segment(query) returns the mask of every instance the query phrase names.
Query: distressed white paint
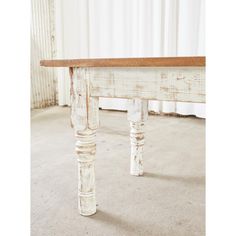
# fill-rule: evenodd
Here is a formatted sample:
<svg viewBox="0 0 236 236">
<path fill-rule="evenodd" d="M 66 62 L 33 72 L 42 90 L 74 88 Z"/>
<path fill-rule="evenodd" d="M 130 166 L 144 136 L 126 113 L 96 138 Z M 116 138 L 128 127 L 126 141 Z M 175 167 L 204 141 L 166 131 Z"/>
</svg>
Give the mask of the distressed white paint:
<svg viewBox="0 0 236 236">
<path fill-rule="evenodd" d="M 78 190 L 78 203 L 80 214 L 87 216 L 96 213 L 95 180 L 94 166 L 96 150 L 96 144 L 95 140 L 96 134 L 96 130 L 99 125 L 98 97 L 118 97 L 130 99 L 128 103 L 128 119 L 130 123 L 131 157 L 130 174 L 138 176 L 143 174 L 143 157 L 144 135 L 144 123 L 147 119 L 148 115 L 148 99 L 178 101 L 199 102 L 205 102 L 205 72 L 204 67 L 169 67 L 161 68 L 157 67 L 117 68 L 101 68 L 70 68 L 71 84 L 71 118 L 75 133 L 76 141 L 76 151 L 78 155 L 78 175 L 79 179 Z"/>
<path fill-rule="evenodd" d="M 80 214 L 85 216 L 94 214 L 96 211 L 95 184 L 95 180 L 94 165 L 96 150 L 96 145 L 95 141 L 96 135 L 96 130 L 99 124 L 98 113 L 98 98 L 90 97 L 89 94 L 89 82 L 86 76 L 86 69 L 78 69 L 70 69 L 71 81 L 71 119 L 75 134 L 76 140 L 76 152 L 78 155 L 78 199 L 78 205 Z"/>
<path fill-rule="evenodd" d="M 166 101 L 196 102 L 203 103 L 205 102 L 205 67 L 153 67 L 142 67 L 136 68 L 88 68 L 90 83 L 90 90 L 91 96 L 95 96 L 117 98 L 136 98 L 153 100 Z"/>
<path fill-rule="evenodd" d="M 140 176 L 138 175 L 143 175 L 143 157 L 144 135 L 144 122 L 147 120 L 148 116 L 148 101 L 146 100 L 137 99 L 133 99 L 128 101 L 128 119 L 130 122 L 130 135 L 131 147 L 130 168 L 130 174 L 133 175 Z"/>
<path fill-rule="evenodd" d="M 54 0 L 31 0 L 31 77 L 31 108 L 41 108 L 53 105 L 56 105 L 56 91 L 56 77 L 54 72 L 55 68 L 48 68 L 40 67 L 40 59 L 46 58 L 53 59 L 55 55 L 55 47 L 54 43 L 55 39 L 54 32 Z"/>
</svg>

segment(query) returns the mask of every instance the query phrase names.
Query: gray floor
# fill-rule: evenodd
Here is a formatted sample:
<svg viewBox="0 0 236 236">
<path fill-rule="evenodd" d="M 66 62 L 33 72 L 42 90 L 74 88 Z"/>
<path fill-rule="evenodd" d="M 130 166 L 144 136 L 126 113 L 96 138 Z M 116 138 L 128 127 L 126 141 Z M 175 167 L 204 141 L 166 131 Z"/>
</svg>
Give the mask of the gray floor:
<svg viewBox="0 0 236 236">
<path fill-rule="evenodd" d="M 129 128 L 125 112 L 100 111 L 100 127 L 97 138 L 96 183 L 97 205 L 97 213 L 91 217 L 81 217 L 77 210 L 77 171 L 73 132 L 70 126 L 69 108 L 54 107 L 43 110 L 36 110 L 32 112 L 32 142 L 31 205 L 31 226 L 32 236 L 65 236 L 92 235 L 111 236 L 134 235 L 147 236 L 151 235 L 182 236 L 203 236 L 205 231 L 205 120 L 193 118 L 182 118 L 163 116 L 150 116 L 146 124 L 146 140 L 144 158 L 145 173 L 143 177 L 129 176 Z"/>
</svg>

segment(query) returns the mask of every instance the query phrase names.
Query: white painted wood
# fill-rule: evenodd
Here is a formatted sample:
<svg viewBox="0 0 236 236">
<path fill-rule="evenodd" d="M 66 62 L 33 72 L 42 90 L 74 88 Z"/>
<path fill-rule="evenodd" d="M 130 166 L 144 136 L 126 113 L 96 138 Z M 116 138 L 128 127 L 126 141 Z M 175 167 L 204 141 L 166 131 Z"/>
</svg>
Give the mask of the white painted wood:
<svg viewBox="0 0 236 236">
<path fill-rule="evenodd" d="M 95 177 L 94 166 L 96 150 L 96 144 L 95 140 L 96 136 L 96 130 L 99 124 L 98 113 L 98 98 L 90 97 L 89 94 L 89 85 L 88 80 L 86 74 L 86 69 L 78 69 L 70 69 L 71 81 L 71 119 L 75 134 L 76 140 L 76 146 L 75 150 L 78 155 L 78 197 L 79 195 L 78 204 L 79 210 L 81 215 L 88 216 L 94 214 L 96 211 L 95 184 Z"/>
<path fill-rule="evenodd" d="M 90 95 L 99 97 L 124 98 L 130 98 L 128 99 L 137 98 L 151 100 L 167 101 L 194 102 L 205 103 L 205 67 L 148 67 L 129 68 L 88 68 L 90 84 Z"/>
<path fill-rule="evenodd" d="M 128 119 L 130 122 L 130 135 L 131 147 L 130 168 L 130 174 L 133 175 L 138 176 L 143 175 L 143 157 L 144 135 L 144 121 L 146 121 L 148 117 L 148 101 L 146 100 L 137 99 L 133 99 L 128 101 Z"/>
<path fill-rule="evenodd" d="M 103 97 L 126 98 L 130 99 L 128 103 L 128 119 L 130 123 L 131 157 L 130 174 L 138 176 L 143 174 L 143 157 L 144 135 L 144 123 L 147 119 L 148 115 L 148 99 L 178 101 L 201 102 L 205 102 L 205 70 L 201 67 L 189 67 L 181 68 L 177 67 L 153 68 L 146 68 L 142 67 L 138 68 L 101 68 L 70 68 L 71 84 L 71 120 L 74 128 L 76 140 L 76 151 L 78 155 L 78 167 L 79 185 L 78 183 L 79 197 L 78 204 L 81 215 L 89 216 L 96 212 L 95 184 L 94 161 L 95 163 L 96 144 L 95 140 L 96 134 L 96 130 L 99 126 L 98 111 L 98 98 Z"/>
</svg>

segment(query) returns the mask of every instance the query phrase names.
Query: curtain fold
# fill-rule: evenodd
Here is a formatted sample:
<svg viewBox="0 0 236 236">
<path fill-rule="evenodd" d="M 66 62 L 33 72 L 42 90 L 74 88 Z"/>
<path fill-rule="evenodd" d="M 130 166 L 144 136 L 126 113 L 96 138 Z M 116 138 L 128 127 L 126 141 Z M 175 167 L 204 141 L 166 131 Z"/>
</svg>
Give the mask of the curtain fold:
<svg viewBox="0 0 236 236">
<path fill-rule="evenodd" d="M 114 57 L 150 57 L 173 56 L 201 56 L 205 54 L 204 40 L 205 8 L 205 0 L 118 0 L 58 0 L 56 9 L 57 13 L 56 24 L 59 24 L 63 30 L 59 29 L 56 36 L 59 43 L 58 58 L 91 58 Z M 183 103 L 167 102 L 149 101 L 149 109 L 156 112 L 175 113 L 186 115 L 195 115 L 199 117 L 205 117 L 205 104 Z M 69 86 L 62 81 L 68 77 L 65 73 L 58 76 L 59 90 L 59 105 L 65 105 L 69 104 Z M 126 99 L 108 99 L 102 98 L 99 103 L 101 108 L 108 109 L 126 110 Z"/>
</svg>

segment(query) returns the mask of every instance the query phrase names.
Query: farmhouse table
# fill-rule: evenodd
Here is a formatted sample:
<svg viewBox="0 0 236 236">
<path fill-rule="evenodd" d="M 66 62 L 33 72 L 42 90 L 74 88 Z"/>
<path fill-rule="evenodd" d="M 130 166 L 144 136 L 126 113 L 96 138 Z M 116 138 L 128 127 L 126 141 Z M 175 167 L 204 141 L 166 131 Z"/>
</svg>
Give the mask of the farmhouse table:
<svg viewBox="0 0 236 236">
<path fill-rule="evenodd" d="M 143 175 L 143 166 L 144 124 L 148 116 L 148 100 L 205 103 L 205 57 L 163 57 L 161 58 L 118 58 L 96 59 L 49 60 L 43 60 L 40 62 L 41 66 L 52 67 L 68 67 L 71 81 L 71 120 L 74 128 L 74 132 L 76 140 L 75 146 L 75 150 L 78 155 L 78 206 L 81 215 L 88 216 L 96 213 L 95 182 L 95 174 L 94 167 L 96 148 L 95 138 L 97 129 L 99 125 L 99 109 L 98 105 L 99 97 L 118 98 L 124 98 L 128 99 L 128 119 L 130 124 L 131 157 L 130 174 L 136 176 Z"/>
</svg>

